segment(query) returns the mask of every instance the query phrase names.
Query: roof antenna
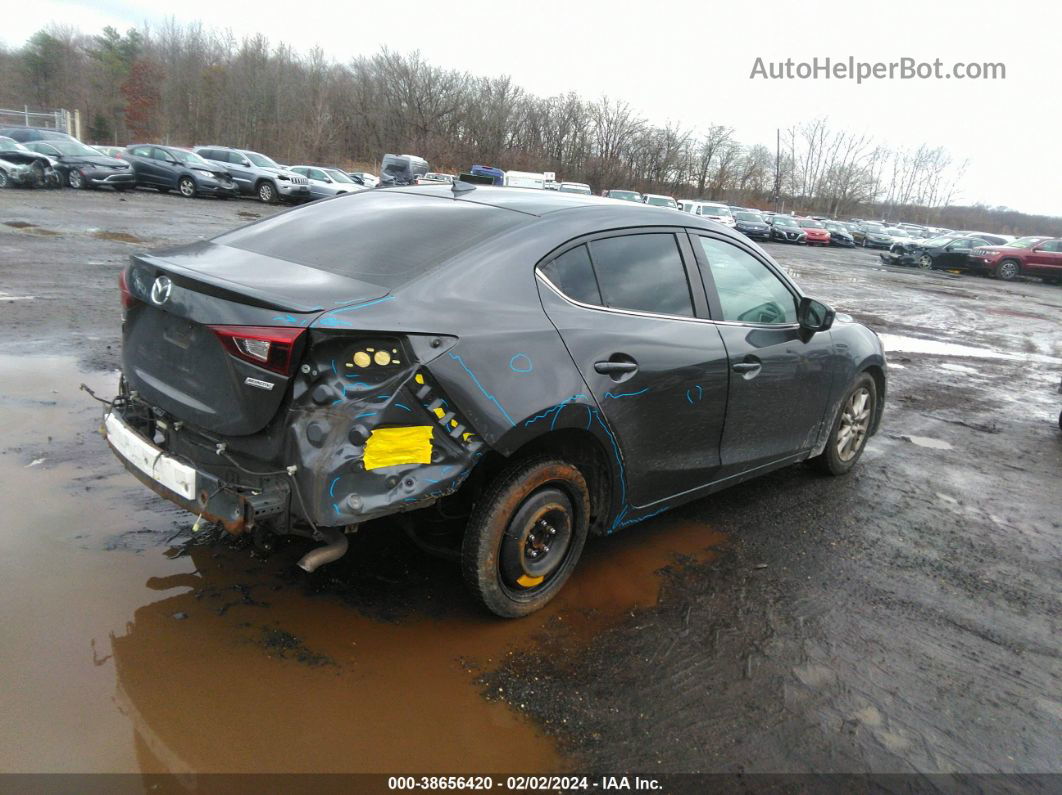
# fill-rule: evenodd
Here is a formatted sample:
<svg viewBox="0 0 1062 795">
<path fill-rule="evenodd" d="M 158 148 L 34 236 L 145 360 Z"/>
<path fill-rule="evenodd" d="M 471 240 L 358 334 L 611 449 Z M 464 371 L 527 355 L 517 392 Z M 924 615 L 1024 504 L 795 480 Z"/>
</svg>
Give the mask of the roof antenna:
<svg viewBox="0 0 1062 795">
<path fill-rule="evenodd" d="M 455 198 L 459 195 L 476 189 L 476 185 L 457 179 L 452 184 L 452 191 Z"/>
</svg>

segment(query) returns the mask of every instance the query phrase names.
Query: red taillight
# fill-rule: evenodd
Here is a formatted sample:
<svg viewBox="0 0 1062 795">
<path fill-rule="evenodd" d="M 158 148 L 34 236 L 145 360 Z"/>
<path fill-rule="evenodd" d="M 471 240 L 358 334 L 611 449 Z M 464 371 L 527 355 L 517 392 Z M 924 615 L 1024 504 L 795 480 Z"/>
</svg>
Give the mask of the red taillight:
<svg viewBox="0 0 1062 795">
<path fill-rule="evenodd" d="M 119 272 L 118 282 L 120 293 L 121 302 L 123 309 L 128 309 L 137 303 L 137 299 L 132 294 L 129 289 L 126 272 L 124 268 Z"/>
<path fill-rule="evenodd" d="M 290 375 L 292 356 L 296 342 L 306 329 L 299 328 L 215 325 L 209 327 L 218 337 L 229 353 L 239 358 L 283 375 Z"/>
</svg>

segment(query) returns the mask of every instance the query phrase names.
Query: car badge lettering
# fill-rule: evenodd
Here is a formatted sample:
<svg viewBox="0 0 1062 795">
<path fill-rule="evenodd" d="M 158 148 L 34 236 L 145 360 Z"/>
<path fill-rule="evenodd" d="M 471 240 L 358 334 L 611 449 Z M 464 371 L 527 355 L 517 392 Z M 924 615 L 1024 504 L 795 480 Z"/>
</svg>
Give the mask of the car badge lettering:
<svg viewBox="0 0 1062 795">
<path fill-rule="evenodd" d="M 270 382 L 250 377 L 246 377 L 244 384 L 269 391 L 270 391 L 274 388 L 274 384 Z"/>
</svg>

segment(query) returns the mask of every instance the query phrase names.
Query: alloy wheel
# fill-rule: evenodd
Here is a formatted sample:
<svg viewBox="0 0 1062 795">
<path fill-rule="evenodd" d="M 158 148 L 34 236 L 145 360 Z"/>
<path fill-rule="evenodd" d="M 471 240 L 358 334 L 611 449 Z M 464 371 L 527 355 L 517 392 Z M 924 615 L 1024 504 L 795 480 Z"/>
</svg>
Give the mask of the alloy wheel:
<svg viewBox="0 0 1062 795">
<path fill-rule="evenodd" d="M 932 259 L 927 254 L 923 254 L 918 260 L 918 264 L 921 269 L 927 269 L 927 270 L 932 268 Z"/>
<path fill-rule="evenodd" d="M 195 184 L 190 178 L 186 177 L 181 179 L 178 185 L 178 189 L 182 196 L 189 198 L 194 197 L 196 191 Z"/>
<path fill-rule="evenodd" d="M 836 448 L 838 458 L 844 462 L 852 460 L 859 452 L 865 442 L 871 421 L 872 402 L 869 390 L 865 387 L 859 387 L 848 399 L 843 410 L 837 435 Z"/>
<path fill-rule="evenodd" d="M 79 170 L 75 168 L 70 171 L 68 175 L 68 182 L 71 188 L 80 189 L 83 187 L 84 181 L 83 176 Z"/>
</svg>

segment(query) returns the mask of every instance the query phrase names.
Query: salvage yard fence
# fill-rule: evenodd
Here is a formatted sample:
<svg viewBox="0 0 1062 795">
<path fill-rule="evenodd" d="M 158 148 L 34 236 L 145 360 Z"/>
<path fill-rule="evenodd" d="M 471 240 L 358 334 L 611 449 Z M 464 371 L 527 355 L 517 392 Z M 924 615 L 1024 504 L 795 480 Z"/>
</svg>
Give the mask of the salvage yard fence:
<svg viewBox="0 0 1062 795">
<path fill-rule="evenodd" d="M 0 108 L 0 127 L 20 126 L 49 128 L 72 135 L 76 138 L 81 139 L 81 125 L 80 110 L 71 111 L 64 109 L 42 110 L 33 111 L 26 105 L 21 109 L 10 109 Z"/>
</svg>

